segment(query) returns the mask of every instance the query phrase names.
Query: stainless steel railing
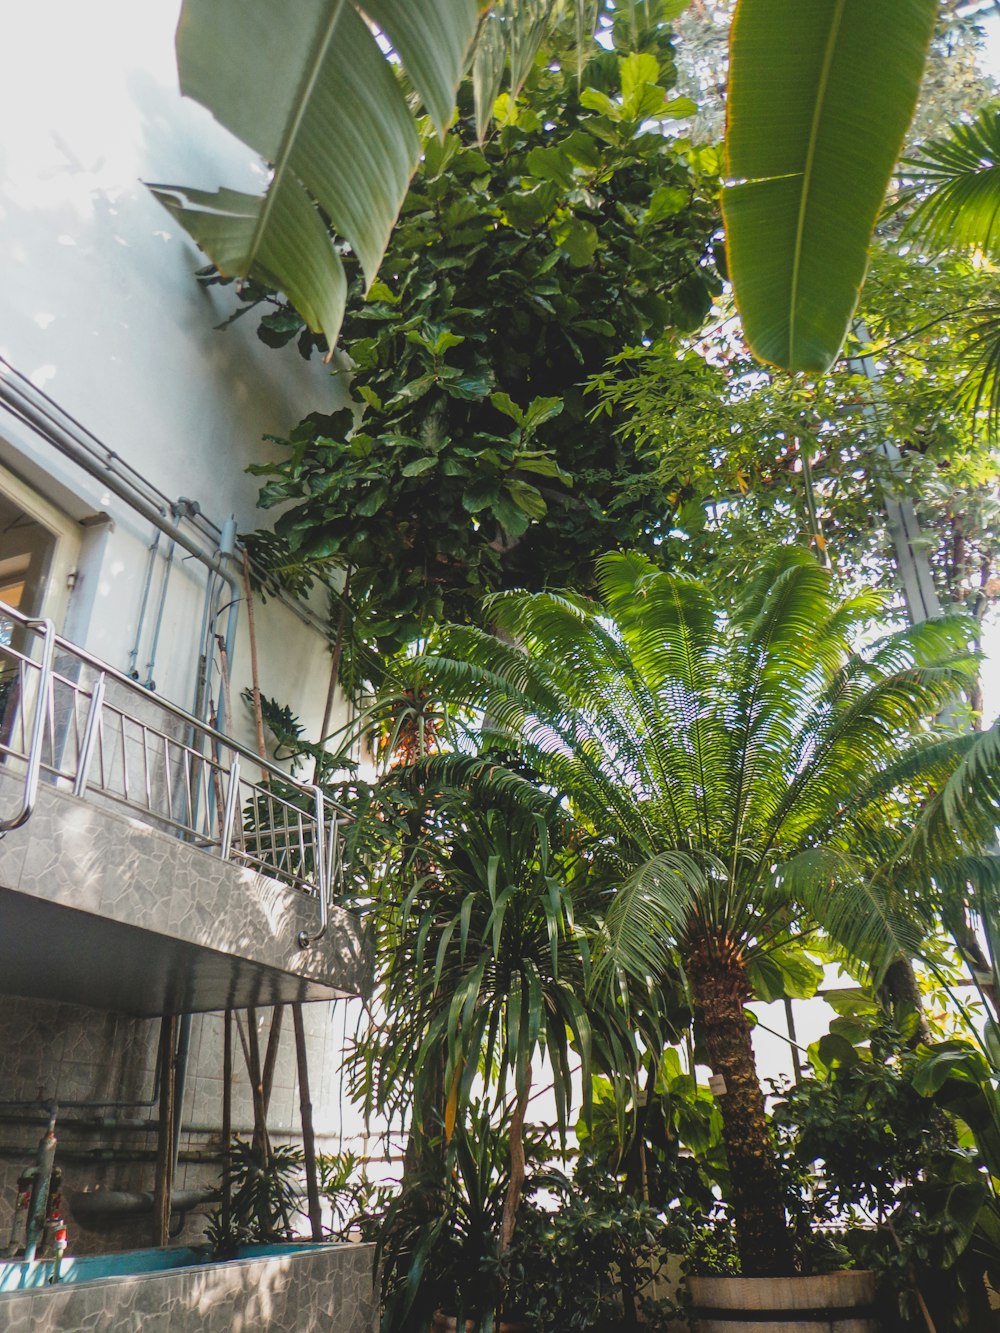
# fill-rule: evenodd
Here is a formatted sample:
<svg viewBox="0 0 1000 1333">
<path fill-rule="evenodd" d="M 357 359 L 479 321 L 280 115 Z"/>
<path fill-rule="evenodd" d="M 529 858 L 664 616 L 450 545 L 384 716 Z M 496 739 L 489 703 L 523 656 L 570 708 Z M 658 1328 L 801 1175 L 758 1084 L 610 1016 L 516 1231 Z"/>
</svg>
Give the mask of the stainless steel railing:
<svg viewBox="0 0 1000 1333">
<path fill-rule="evenodd" d="M 295 887 L 317 898 L 319 920 L 315 930 L 298 935 L 300 949 L 318 941 L 327 930 L 330 898 L 340 880 L 340 829 L 347 814 L 317 786 L 299 783 L 277 766 L 175 705 L 147 691 L 125 675 L 55 634 L 52 622 L 33 620 L 0 602 L 0 770 L 19 777 L 21 798 L 17 809 L 0 819 L 0 837 L 29 820 L 42 779 L 89 801 L 127 807 L 149 823 L 205 851 Z"/>
</svg>

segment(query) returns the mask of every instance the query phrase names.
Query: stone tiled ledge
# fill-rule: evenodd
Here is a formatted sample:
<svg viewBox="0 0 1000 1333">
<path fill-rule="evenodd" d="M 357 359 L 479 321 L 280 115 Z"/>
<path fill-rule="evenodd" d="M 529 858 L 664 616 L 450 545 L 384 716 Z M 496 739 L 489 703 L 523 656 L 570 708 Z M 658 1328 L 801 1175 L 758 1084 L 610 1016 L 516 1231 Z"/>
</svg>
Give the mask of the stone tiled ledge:
<svg viewBox="0 0 1000 1333">
<path fill-rule="evenodd" d="M 130 1333 L 154 1327 L 157 1333 L 229 1333 L 235 1329 L 265 1333 L 375 1333 L 376 1313 L 372 1276 L 373 1247 L 369 1245 L 335 1244 L 305 1248 L 284 1254 L 90 1280 L 72 1284 L 0 1294 L 0 1325 L 6 1333 Z"/>
<path fill-rule="evenodd" d="M 140 986 L 146 972 L 151 991 L 156 991 L 158 974 L 178 976 L 201 968 L 201 981 L 167 1002 L 166 1008 L 217 1009 L 239 1001 L 265 1004 L 290 999 L 323 999 L 363 991 L 368 969 L 362 935 L 356 917 L 333 907 L 327 937 L 304 951 L 296 945 L 299 930 L 314 931 L 318 921 L 317 901 L 302 892 L 185 843 L 122 812 L 93 804 L 43 783 L 32 818 L 0 840 L 0 921 L 6 916 L 14 955 L 0 958 L 0 971 L 14 977 L 27 934 L 72 971 L 76 952 L 87 952 L 87 974 L 136 961 Z M 99 991 L 82 1002 L 139 1013 L 163 1012 L 159 1003 L 104 1002 Z M 20 782 L 0 769 L 0 809 L 9 810 L 17 804 Z M 4 985 L 9 993 L 38 994 L 42 992 Z M 106 948 L 99 924 L 105 923 Z"/>
</svg>

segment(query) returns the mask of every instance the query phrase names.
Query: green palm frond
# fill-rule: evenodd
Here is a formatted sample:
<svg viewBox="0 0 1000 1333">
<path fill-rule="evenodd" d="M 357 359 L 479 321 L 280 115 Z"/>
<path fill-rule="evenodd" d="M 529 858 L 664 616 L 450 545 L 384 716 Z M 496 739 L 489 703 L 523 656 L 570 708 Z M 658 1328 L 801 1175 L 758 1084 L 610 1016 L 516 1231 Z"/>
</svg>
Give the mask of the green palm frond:
<svg viewBox="0 0 1000 1333">
<path fill-rule="evenodd" d="M 904 235 L 935 249 L 969 246 L 992 252 L 1000 242 L 1000 107 L 986 107 L 971 122 L 954 124 L 944 136 L 930 140 L 912 157 L 903 160 L 905 185 L 899 204 L 916 203 L 904 229 Z"/>
<path fill-rule="evenodd" d="M 1000 307 L 994 304 L 980 306 L 969 311 L 970 322 L 959 354 L 966 369 L 959 389 L 960 399 L 975 420 L 983 413 L 989 430 L 995 434 L 1000 428 Z"/>
<path fill-rule="evenodd" d="M 938 792 L 927 804 L 915 829 L 911 842 L 911 854 L 934 865 L 947 862 L 949 858 L 974 852 L 994 842 L 1000 829 L 1000 720 L 987 730 L 976 734 L 961 747 L 961 757 Z"/>
<path fill-rule="evenodd" d="M 929 807 L 922 836 L 942 843 L 934 818 L 965 834 L 951 853 L 980 851 L 987 837 L 989 744 L 941 737 L 941 710 L 972 683 L 978 663 L 967 617 L 951 616 L 854 645 L 881 599 L 865 592 L 842 600 L 829 573 L 802 553 L 785 553 L 752 575 L 742 596 L 723 602 L 698 581 L 663 573 L 643 556 L 614 554 L 598 567 L 599 605 L 569 595 L 506 593 L 491 600 L 487 615 L 502 637 L 467 628 L 449 631 L 419 666 L 435 689 L 478 711 L 495 754 L 519 756 L 523 781 L 538 783 L 581 828 L 581 836 L 616 890 L 597 947 L 601 972 L 639 980 L 666 975 L 684 938 L 711 931 L 750 951 L 765 946 L 771 923 L 805 913 L 872 969 L 920 942 L 921 928 L 902 913 L 897 880 L 907 867 L 929 894 L 931 870 L 916 871 L 916 830 L 921 802 Z"/>
<path fill-rule="evenodd" d="M 872 877 L 863 857 L 834 847 L 817 847 L 808 849 L 782 864 L 776 874 L 775 887 L 782 899 L 792 898 L 800 904 L 848 958 L 863 964 L 874 981 L 878 981 L 886 968 L 896 957 L 918 957 L 929 928 L 929 921 L 923 921 L 898 898 Z"/>
<path fill-rule="evenodd" d="M 686 853 L 663 852 L 637 868 L 616 894 L 607 913 L 604 934 L 595 968 L 595 980 L 604 984 L 621 971 L 635 979 L 662 978 L 670 963 L 677 940 L 694 928 L 699 904 L 706 900 L 706 867 Z"/>
<path fill-rule="evenodd" d="M 964 899 L 985 923 L 997 923 L 1000 919 L 1000 854 L 951 857 L 934 868 L 933 878 L 942 895 L 952 901 Z"/>
<path fill-rule="evenodd" d="M 575 1095 L 584 1088 L 584 1114 L 589 1113 L 591 1049 L 627 1046 L 632 1039 L 619 1006 L 593 1008 L 589 999 L 590 956 L 584 932 L 589 910 L 588 866 L 575 837 L 578 826 L 551 795 L 497 764 L 467 756 L 433 756 L 385 778 L 386 801 L 401 800 L 404 812 L 419 809 L 422 832 L 407 860 L 410 874 L 386 873 L 370 921 L 380 939 L 377 999 L 386 1017 L 355 1058 L 356 1084 L 369 1111 L 398 1115 L 410 1107 L 436 1107 L 448 1134 L 468 1110 L 483 1071 L 500 1104 L 511 1087 L 519 1097 L 530 1087 L 533 1060 L 544 1058 L 551 1073 L 558 1124 L 567 1130 Z"/>
</svg>

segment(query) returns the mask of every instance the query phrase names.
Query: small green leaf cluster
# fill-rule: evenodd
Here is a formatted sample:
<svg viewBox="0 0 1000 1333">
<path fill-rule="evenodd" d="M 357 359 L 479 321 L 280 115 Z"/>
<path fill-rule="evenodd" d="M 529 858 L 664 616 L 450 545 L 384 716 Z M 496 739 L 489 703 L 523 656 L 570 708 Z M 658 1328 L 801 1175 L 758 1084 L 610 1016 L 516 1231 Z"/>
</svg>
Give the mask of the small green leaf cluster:
<svg viewBox="0 0 1000 1333">
<path fill-rule="evenodd" d="M 537 1173 L 530 1182 L 533 1195 L 543 1191 L 556 1200 L 556 1207 L 542 1206 L 533 1196 L 524 1203 L 509 1260 L 508 1309 L 524 1317 L 538 1333 L 559 1333 L 563 1330 L 597 1330 L 613 1333 L 637 1327 L 636 1315 L 641 1312 L 643 1328 L 667 1329 L 680 1312 L 676 1297 L 676 1282 L 667 1282 L 667 1258 L 686 1251 L 694 1234 L 697 1211 L 688 1200 L 681 1200 L 667 1213 L 647 1201 L 630 1196 L 604 1165 L 582 1159 L 571 1177 L 555 1169 Z"/>
<path fill-rule="evenodd" d="M 499 98 L 497 131 L 484 144 L 476 142 L 470 111 L 440 140 L 427 133 L 422 162 L 379 275 L 365 297 L 356 271 L 340 346 L 348 361 L 353 410 L 305 419 L 291 434 L 280 462 L 252 469 L 265 478 L 261 505 L 284 507 L 268 552 L 283 573 L 349 566 L 361 637 L 391 652 L 443 616 L 466 620 L 484 590 L 587 582 L 595 553 L 634 542 L 653 549 L 670 525 L 654 464 L 615 438 L 607 421 L 592 421 L 581 387 L 616 351 L 673 327 L 697 327 L 720 284 L 712 261 L 717 155 L 664 132 L 661 122 L 689 110 L 666 93 L 674 74 L 667 29 L 660 30 L 656 49 L 625 55 L 595 47 L 579 92 L 574 71 L 539 61 L 519 99 Z M 269 312 L 266 340 L 291 339 L 301 328 Z"/>
<path fill-rule="evenodd" d="M 205 1233 L 217 1258 L 235 1258 L 241 1245 L 288 1239 L 292 1234 L 291 1220 L 297 1212 L 302 1177 L 303 1157 L 301 1149 L 288 1145 L 273 1146 L 264 1161 L 258 1146 L 235 1136 L 231 1142 L 227 1167 L 231 1197 L 228 1229 L 223 1226 L 221 1209 L 211 1213 Z"/>
</svg>

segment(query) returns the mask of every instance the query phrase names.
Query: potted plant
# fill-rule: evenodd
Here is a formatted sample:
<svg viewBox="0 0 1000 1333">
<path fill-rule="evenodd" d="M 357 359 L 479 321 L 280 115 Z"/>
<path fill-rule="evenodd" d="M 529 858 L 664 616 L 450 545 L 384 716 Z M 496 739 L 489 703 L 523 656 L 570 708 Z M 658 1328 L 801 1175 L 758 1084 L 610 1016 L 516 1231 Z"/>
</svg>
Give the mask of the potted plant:
<svg viewBox="0 0 1000 1333">
<path fill-rule="evenodd" d="M 426 666 L 439 688 L 480 709 L 499 752 L 513 752 L 575 813 L 582 838 L 600 850 L 614 889 L 599 946 L 604 979 L 628 974 L 645 986 L 669 985 L 679 972 L 688 989 L 701 1051 L 717 1077 L 734 1220 L 743 1280 L 758 1282 L 758 1308 L 777 1309 L 797 1268 L 779 1164 L 767 1117 L 745 1007 L 760 979 L 801 969 L 801 940 L 820 930 L 873 975 L 907 967 L 924 931 L 901 890 L 928 882 L 919 825 L 920 801 L 947 781 L 967 746 L 962 737 L 942 738 L 933 721 L 976 673 L 968 623 L 956 616 L 883 636 L 859 650 L 856 635 L 883 606 L 874 591 L 839 597 L 832 575 L 803 551 L 785 549 L 752 571 L 735 596 L 722 597 L 697 580 L 665 574 L 643 556 L 615 554 L 599 562 L 600 606 L 569 595 L 504 593 L 490 600 L 486 615 L 497 634 L 456 626 Z M 810 1308 L 835 1281 L 790 1297 Z M 835 1308 L 849 1303 L 837 1290 Z"/>
</svg>

